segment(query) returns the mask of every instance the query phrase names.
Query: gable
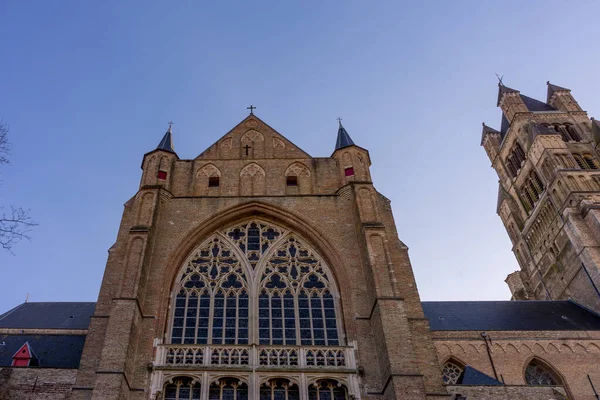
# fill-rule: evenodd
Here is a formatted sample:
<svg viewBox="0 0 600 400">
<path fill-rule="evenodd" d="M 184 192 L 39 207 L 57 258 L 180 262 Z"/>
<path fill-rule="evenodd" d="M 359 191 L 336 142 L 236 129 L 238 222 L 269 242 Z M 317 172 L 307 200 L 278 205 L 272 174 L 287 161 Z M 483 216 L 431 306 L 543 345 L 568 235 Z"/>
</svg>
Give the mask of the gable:
<svg viewBox="0 0 600 400">
<path fill-rule="evenodd" d="M 294 159 L 303 158 L 312 158 L 308 154 L 272 128 L 256 116 L 251 114 L 207 149 L 199 155 L 196 159 L 214 160 L 219 159 L 251 159 L 290 158 Z"/>
</svg>

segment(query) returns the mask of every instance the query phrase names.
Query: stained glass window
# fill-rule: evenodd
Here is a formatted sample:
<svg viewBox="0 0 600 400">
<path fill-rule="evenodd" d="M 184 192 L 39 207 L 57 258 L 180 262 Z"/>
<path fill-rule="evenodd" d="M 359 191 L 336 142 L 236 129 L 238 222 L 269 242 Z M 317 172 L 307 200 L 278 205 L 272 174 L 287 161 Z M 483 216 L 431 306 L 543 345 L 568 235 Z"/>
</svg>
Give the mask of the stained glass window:
<svg viewBox="0 0 600 400">
<path fill-rule="evenodd" d="M 464 367 L 457 362 L 453 361 L 454 360 L 449 360 L 443 365 L 442 370 L 442 375 L 444 383 L 451 385 L 456 384 L 458 380 L 464 369 Z"/>
<path fill-rule="evenodd" d="M 165 386 L 165 391 L 164 400 L 200 400 L 201 392 L 201 388 L 200 383 L 196 382 L 189 378 L 176 378 L 166 385 Z"/>
<path fill-rule="evenodd" d="M 526 369 L 525 374 L 525 380 L 528 385 L 537 386 L 551 386 L 562 385 L 562 381 L 558 375 L 547 365 L 539 360 L 535 359 L 529 363 Z"/>
</svg>

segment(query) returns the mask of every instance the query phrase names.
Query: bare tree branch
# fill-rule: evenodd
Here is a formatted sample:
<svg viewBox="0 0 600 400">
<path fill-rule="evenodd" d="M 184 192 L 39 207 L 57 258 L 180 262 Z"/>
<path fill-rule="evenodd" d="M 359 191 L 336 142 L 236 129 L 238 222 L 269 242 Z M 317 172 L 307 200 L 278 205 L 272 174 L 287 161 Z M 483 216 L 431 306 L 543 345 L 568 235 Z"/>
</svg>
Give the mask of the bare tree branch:
<svg viewBox="0 0 600 400">
<path fill-rule="evenodd" d="M 8 140 L 8 136 L 9 126 L 4 123 L 0 119 L 0 165 L 4 164 L 8 164 L 9 162 L 8 156 L 10 155 L 11 146 Z"/>
<path fill-rule="evenodd" d="M 31 218 L 29 214 L 29 210 L 25 210 L 20 207 L 11 207 L 9 211 L 5 211 L 3 206 L 0 206 L 0 246 L 5 250 L 13 254 L 12 249 L 13 245 L 23 239 L 31 239 L 28 235 L 32 228 L 37 225 Z M 10 163 L 9 157 L 11 148 L 8 138 L 9 127 L 0 120 L 0 165 Z"/>
</svg>

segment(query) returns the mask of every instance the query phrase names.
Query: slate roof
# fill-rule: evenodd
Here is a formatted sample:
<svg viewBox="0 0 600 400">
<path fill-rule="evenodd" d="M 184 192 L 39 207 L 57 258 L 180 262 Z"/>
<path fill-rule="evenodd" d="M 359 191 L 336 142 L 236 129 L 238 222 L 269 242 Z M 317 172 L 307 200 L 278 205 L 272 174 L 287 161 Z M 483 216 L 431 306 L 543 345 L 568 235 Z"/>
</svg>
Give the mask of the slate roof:
<svg viewBox="0 0 600 400">
<path fill-rule="evenodd" d="M 470 366 L 466 366 L 463 372 L 459 378 L 456 384 L 463 385 L 484 385 L 488 386 L 492 385 L 495 386 L 499 386 L 503 385 L 503 383 L 480 371 Z"/>
<path fill-rule="evenodd" d="M 570 89 L 565 88 L 557 85 L 551 84 L 550 81 L 547 81 L 547 87 L 548 85 L 547 92 L 547 103 L 549 103 L 551 98 L 554 93 L 554 92 L 561 91 L 566 91 L 570 92 Z"/>
<path fill-rule="evenodd" d="M 52 368 L 78 368 L 86 336 L 84 335 L 0 335 L 0 367 L 11 366 L 13 360 L 12 356 L 22 347 L 25 342 L 29 343 L 31 349 L 37 358 L 39 367 Z"/>
<path fill-rule="evenodd" d="M 433 331 L 516 331 L 563 330 L 567 331 L 576 330 L 600 330 L 600 315 L 588 310 L 572 301 L 456 301 L 422 302 L 423 309 Z"/>
<path fill-rule="evenodd" d="M 505 86 L 502 84 L 497 85 L 499 86 L 498 94 L 497 105 L 498 106 L 500 105 L 500 101 L 505 93 L 518 93 L 520 92 L 516 90 Z"/>
<path fill-rule="evenodd" d="M 339 122 L 339 126 L 336 144 L 335 150 L 339 150 L 339 149 L 353 145 L 355 145 L 353 141 L 343 126 L 341 122 Z"/>
<path fill-rule="evenodd" d="M 162 150 L 167 151 L 173 153 L 175 153 L 172 136 L 172 130 L 170 126 L 157 147 L 157 150 Z"/>
<path fill-rule="evenodd" d="M 505 116 L 503 112 L 502 116 L 501 125 L 500 133 L 501 131 L 501 139 L 503 140 L 507 132 L 510 127 L 510 123 Z"/>
<path fill-rule="evenodd" d="M 527 97 L 529 96 L 520 95 L 521 100 L 522 99 L 529 111 L 533 112 L 546 111 L 557 111 L 557 109 L 545 103 L 533 98 Z"/>
<path fill-rule="evenodd" d="M 96 302 L 28 302 L 20 305 L 5 313 L 0 316 L 0 328 L 25 329 L 87 329 L 90 322 L 90 317 L 94 312 Z"/>
</svg>

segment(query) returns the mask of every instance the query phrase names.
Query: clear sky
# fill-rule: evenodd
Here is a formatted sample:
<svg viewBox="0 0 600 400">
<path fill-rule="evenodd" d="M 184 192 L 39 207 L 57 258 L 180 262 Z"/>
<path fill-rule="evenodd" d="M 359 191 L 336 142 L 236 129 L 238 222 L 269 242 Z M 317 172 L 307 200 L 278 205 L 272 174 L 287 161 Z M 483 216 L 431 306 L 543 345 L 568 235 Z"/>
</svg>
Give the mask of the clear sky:
<svg viewBox="0 0 600 400">
<path fill-rule="evenodd" d="M 594 1 L 279 1 L 207 2 L 199 1 L 0 1 L 0 52 L 0 118 L 9 125 L 13 146 L 12 165 L 0 169 L 0 204 L 28 207 L 38 224 L 30 239 L 14 247 L 15 256 L 0 252 L 0 312 L 21 303 L 30 292 L 32 301 L 96 301 L 109 247 L 114 243 L 124 203 L 135 194 L 139 183 L 142 154 L 155 148 L 171 120 L 175 121 L 175 147 L 180 158 L 193 158 L 247 115 L 246 106 L 255 103 L 257 115 L 313 156 L 330 156 L 335 144 L 338 115 L 356 143 L 370 150 L 375 188 L 391 199 L 400 238 L 408 245 L 417 283 L 423 300 L 477 300 L 510 299 L 504 277 L 518 268 L 506 233 L 496 212 L 497 177 L 480 145 L 481 122 L 499 128 L 501 113 L 496 107 L 497 85 L 495 73 L 504 74 L 504 84 L 545 102 L 547 80 L 570 89 L 589 115 L 600 117 L 600 100 L 598 84 L 600 26 L 593 18 L 600 14 L 600 2 Z"/>
</svg>

